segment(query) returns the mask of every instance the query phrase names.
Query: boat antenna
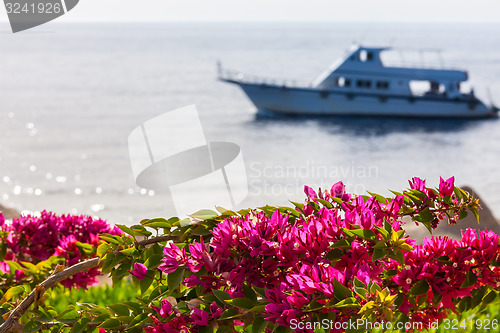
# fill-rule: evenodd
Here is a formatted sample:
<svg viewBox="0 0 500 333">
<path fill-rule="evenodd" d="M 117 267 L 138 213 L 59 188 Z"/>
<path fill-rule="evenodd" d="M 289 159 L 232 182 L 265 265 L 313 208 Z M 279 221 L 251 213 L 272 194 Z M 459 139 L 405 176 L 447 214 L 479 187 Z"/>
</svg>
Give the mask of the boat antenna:
<svg viewBox="0 0 500 333">
<path fill-rule="evenodd" d="M 494 101 L 492 97 L 490 88 L 488 86 L 487 91 L 488 97 L 490 104 L 491 108 L 494 110 L 499 110 L 499 108 L 495 105 L 497 105 Z"/>
<path fill-rule="evenodd" d="M 222 77 L 223 69 L 221 61 L 218 58 L 217 63 L 217 71 L 218 77 Z"/>
</svg>

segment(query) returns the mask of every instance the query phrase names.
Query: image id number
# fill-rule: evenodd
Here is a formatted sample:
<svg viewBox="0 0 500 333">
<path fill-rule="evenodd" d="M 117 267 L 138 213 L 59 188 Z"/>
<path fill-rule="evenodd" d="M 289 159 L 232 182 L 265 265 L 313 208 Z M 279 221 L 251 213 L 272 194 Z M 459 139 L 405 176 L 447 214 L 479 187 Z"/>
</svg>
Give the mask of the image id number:
<svg viewBox="0 0 500 333">
<path fill-rule="evenodd" d="M 62 8 L 60 3 L 42 3 L 34 4 L 36 3 L 26 4 L 28 3 L 23 4 L 13 2 L 15 3 L 5 3 L 6 8 L 8 14 L 14 13 L 15 14 L 27 13 L 50 14 L 58 14 L 62 12 Z"/>
</svg>

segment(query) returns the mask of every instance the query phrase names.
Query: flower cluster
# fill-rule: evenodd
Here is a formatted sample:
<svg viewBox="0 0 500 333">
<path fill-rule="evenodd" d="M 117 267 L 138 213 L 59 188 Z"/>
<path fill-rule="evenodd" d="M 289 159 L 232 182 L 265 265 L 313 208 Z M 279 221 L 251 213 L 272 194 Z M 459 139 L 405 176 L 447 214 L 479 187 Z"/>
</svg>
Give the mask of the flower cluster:
<svg viewBox="0 0 500 333">
<path fill-rule="evenodd" d="M 190 244 L 167 244 L 164 249 L 164 257 L 157 269 L 170 275 L 180 270 L 188 272 L 182 283 L 185 288 L 194 288 L 204 295 L 212 295 L 217 302 L 210 302 L 210 296 L 190 310 L 178 309 L 164 298 L 159 306 L 153 306 L 158 315 L 152 316 L 155 325 L 148 328 L 149 332 L 185 332 L 214 324 L 221 314 L 236 308 L 239 312 L 225 318 L 234 318 L 232 325 L 242 323 L 252 308 L 260 309 L 265 321 L 290 328 L 292 321 L 309 321 L 331 315 L 337 323 L 364 317 L 374 320 L 393 320 L 396 315 L 408 321 L 430 322 L 444 317 L 464 299 L 485 292 L 487 288 L 498 288 L 500 284 L 500 269 L 492 263 L 500 261 L 499 238 L 492 232 L 467 230 L 459 242 L 445 237 L 428 237 L 422 245 L 416 245 L 405 232 L 401 218 L 407 214 L 417 221 L 432 227 L 443 217 L 454 223 L 468 209 L 474 211 L 478 209 L 477 200 L 455 187 L 453 178 L 441 181 L 438 189 L 427 189 L 424 179 L 412 178 L 409 190 L 387 199 L 379 195 L 361 196 L 348 194 L 340 181 L 329 191 L 315 191 L 306 186 L 306 202 L 294 208 L 252 210 L 241 215 L 229 216 L 211 230 L 211 239 Z M 131 272 L 139 281 L 145 278 L 147 267 L 137 262 Z"/>
<path fill-rule="evenodd" d="M 22 264 L 22 262 L 36 263 L 46 260 L 52 256 L 57 256 L 65 258 L 67 267 L 73 265 L 82 260 L 87 259 L 87 255 L 78 248 L 79 244 L 90 244 L 93 248 L 99 245 L 99 235 L 105 233 L 119 235 L 123 232 L 117 228 L 109 226 L 104 220 L 93 218 L 89 216 L 57 215 L 51 212 L 43 211 L 40 216 L 28 215 L 13 219 L 11 223 L 7 223 L 0 212 L 0 230 L 5 236 L 0 240 L 6 244 L 5 260 L 14 261 Z M 86 272 L 81 272 L 60 283 L 67 287 L 72 287 L 76 286 L 85 288 L 97 283 L 96 276 L 100 274 L 98 268 L 94 268 Z M 10 273 L 9 266 L 4 261 L 0 269 L 3 273 Z M 16 271 L 16 276 L 21 274 Z"/>
</svg>

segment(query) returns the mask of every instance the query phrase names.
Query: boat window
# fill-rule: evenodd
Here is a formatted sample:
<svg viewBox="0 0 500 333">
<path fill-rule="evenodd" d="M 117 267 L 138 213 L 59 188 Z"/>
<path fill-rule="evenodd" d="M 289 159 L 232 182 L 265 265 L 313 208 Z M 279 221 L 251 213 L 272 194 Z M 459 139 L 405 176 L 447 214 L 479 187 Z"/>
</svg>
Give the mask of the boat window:
<svg viewBox="0 0 500 333">
<path fill-rule="evenodd" d="M 349 87 L 351 83 L 351 80 L 343 77 L 338 77 L 336 83 L 337 86 L 340 87 Z"/>
<path fill-rule="evenodd" d="M 369 61 L 373 60 L 373 54 L 372 52 L 368 52 L 365 50 L 361 50 L 359 53 L 359 60 L 362 62 Z"/>
<path fill-rule="evenodd" d="M 356 85 L 359 88 L 371 88 L 371 81 L 367 80 L 357 80 Z"/>
<path fill-rule="evenodd" d="M 360 61 L 365 62 L 367 60 L 368 56 L 368 54 L 366 50 L 361 50 L 359 54 L 359 57 Z"/>
<path fill-rule="evenodd" d="M 377 81 L 376 85 L 377 89 L 388 89 L 389 87 L 389 82 L 387 81 Z"/>
<path fill-rule="evenodd" d="M 445 89 L 444 85 L 440 84 L 439 82 L 431 81 L 409 81 L 410 88 L 413 95 L 422 96 L 443 96 Z"/>
</svg>

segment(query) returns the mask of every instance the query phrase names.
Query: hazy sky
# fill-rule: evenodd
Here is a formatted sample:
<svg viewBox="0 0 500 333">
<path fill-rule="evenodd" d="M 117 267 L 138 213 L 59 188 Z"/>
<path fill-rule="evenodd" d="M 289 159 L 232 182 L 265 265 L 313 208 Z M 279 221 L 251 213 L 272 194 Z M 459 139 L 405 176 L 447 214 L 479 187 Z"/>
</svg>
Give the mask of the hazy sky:
<svg viewBox="0 0 500 333">
<path fill-rule="evenodd" d="M 73 21 L 326 21 L 330 22 L 349 21 L 374 22 L 500 22 L 500 0 L 378 0 L 260 0 L 96 0 L 80 0 L 79 4 L 69 13 L 60 19 L 68 22 Z M 1 11 L 0 19 L 7 20 L 5 11 Z"/>
</svg>

